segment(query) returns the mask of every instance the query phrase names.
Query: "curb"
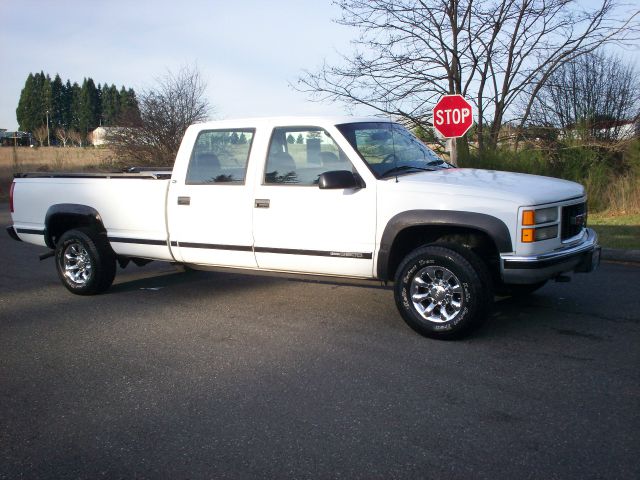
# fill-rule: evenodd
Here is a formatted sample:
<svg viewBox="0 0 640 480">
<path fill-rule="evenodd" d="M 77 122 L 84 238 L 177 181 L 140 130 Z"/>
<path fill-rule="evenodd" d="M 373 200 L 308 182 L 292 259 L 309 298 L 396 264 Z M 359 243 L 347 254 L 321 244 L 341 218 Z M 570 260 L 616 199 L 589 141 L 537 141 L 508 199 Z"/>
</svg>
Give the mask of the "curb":
<svg viewBox="0 0 640 480">
<path fill-rule="evenodd" d="M 640 264 L 640 250 L 636 250 L 628 249 L 630 250 L 622 249 L 602 248 L 602 260 L 605 261 L 628 262 Z"/>
</svg>

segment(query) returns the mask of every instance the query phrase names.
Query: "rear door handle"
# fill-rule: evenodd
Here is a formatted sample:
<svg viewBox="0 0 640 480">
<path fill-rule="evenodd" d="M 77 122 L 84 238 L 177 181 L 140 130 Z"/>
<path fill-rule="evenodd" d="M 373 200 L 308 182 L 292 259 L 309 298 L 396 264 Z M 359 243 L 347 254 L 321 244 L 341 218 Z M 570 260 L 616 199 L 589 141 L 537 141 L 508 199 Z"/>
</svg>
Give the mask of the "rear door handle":
<svg viewBox="0 0 640 480">
<path fill-rule="evenodd" d="M 255 208 L 269 208 L 270 204 L 270 200 L 268 199 L 256 199 L 255 202 Z"/>
<path fill-rule="evenodd" d="M 179 205 L 190 205 L 190 197 L 186 196 L 178 196 L 177 203 Z"/>
</svg>

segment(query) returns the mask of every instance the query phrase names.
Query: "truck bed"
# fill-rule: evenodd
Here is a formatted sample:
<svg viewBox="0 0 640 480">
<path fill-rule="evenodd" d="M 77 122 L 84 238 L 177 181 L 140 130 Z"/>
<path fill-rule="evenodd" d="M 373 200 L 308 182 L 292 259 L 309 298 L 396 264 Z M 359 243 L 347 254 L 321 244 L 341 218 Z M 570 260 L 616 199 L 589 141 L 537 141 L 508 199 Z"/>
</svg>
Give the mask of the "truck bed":
<svg viewBox="0 0 640 480">
<path fill-rule="evenodd" d="M 16 232 L 22 240 L 45 246 L 44 233 L 46 217 L 51 208 L 61 205 L 81 205 L 93 208 L 98 211 L 114 251 L 119 255 L 167 260 L 173 260 L 169 246 L 165 212 L 166 197 L 171 175 L 171 170 L 146 169 L 133 171 L 108 173 L 88 172 L 40 172 L 16 174 L 14 192 L 15 211 L 13 216 Z"/>
<path fill-rule="evenodd" d="M 124 171 L 112 172 L 33 172 L 15 173 L 13 178 L 105 178 L 109 179 L 113 178 L 122 179 L 167 179 L 171 177 L 172 172 L 172 168 L 161 168 L 163 169 L 144 167 L 134 167 Z"/>
</svg>

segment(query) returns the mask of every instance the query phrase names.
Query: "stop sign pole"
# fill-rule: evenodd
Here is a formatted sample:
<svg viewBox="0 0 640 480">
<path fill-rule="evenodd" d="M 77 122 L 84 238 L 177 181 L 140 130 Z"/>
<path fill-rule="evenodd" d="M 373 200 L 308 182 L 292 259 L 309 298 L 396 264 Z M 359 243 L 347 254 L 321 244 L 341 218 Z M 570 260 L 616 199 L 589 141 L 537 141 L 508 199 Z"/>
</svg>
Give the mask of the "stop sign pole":
<svg viewBox="0 0 640 480">
<path fill-rule="evenodd" d="M 438 133 L 449 141 L 451 146 L 450 150 L 451 160 L 454 165 L 457 165 L 457 150 L 456 139 L 465 135 L 471 127 L 473 123 L 473 112 L 472 105 L 460 95 L 443 95 L 433 108 L 433 126 Z"/>
</svg>

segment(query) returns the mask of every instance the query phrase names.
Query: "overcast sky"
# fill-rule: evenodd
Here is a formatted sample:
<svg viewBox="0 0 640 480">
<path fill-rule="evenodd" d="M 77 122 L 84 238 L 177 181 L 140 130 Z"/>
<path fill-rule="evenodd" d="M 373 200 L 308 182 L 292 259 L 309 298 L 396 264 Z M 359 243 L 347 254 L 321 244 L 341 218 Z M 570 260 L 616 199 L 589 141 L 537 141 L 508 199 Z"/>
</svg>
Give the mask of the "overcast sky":
<svg viewBox="0 0 640 480">
<path fill-rule="evenodd" d="M 84 77 L 92 77 L 96 83 L 124 85 L 138 90 L 149 86 L 168 69 L 176 71 L 183 65 L 197 65 L 208 85 L 207 97 L 216 108 L 215 118 L 291 114 L 313 114 L 346 113 L 340 105 L 321 104 L 308 101 L 307 96 L 292 89 L 288 83 L 295 83 L 303 68 L 316 69 L 324 60 L 337 60 L 336 51 L 350 51 L 349 42 L 355 32 L 331 21 L 339 15 L 339 9 L 328 0 L 181 0 L 132 0 L 124 1 L 28 0 L 16 1 L 0 0 L 2 15 L 0 22 L 0 43 L 3 51 L 0 78 L 0 128 L 17 129 L 15 112 L 20 92 L 29 73 L 42 71 L 81 83 Z"/>
</svg>

